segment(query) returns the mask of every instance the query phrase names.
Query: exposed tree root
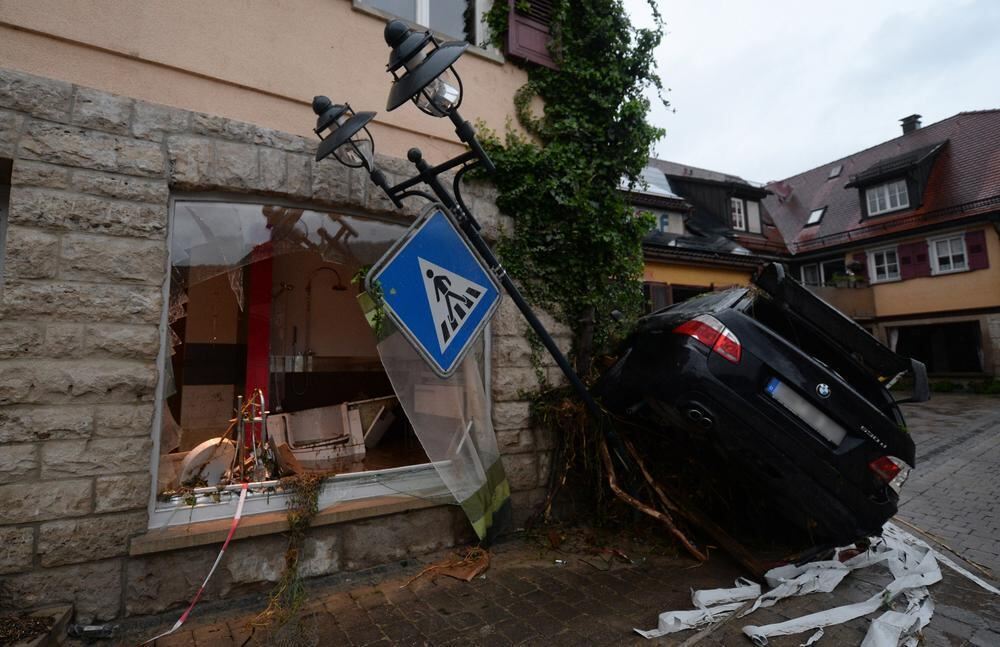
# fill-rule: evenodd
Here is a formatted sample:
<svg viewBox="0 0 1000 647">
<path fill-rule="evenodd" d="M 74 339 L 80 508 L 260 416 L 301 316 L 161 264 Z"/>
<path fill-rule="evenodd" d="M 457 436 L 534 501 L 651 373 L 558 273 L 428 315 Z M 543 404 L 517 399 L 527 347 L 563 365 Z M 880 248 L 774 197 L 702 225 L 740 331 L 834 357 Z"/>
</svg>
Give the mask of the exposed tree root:
<svg viewBox="0 0 1000 647">
<path fill-rule="evenodd" d="M 655 509 L 644 503 L 627 493 L 618 485 L 613 463 L 606 442 L 602 436 L 599 441 L 599 447 L 601 456 L 607 475 L 608 484 L 613 493 L 620 499 L 637 510 L 659 521 L 665 525 L 672 536 L 698 561 L 707 561 L 707 555 L 697 548 L 675 524 L 669 514 Z"/>
<path fill-rule="evenodd" d="M 688 506 L 679 505 L 669 498 L 661 484 L 652 477 L 638 453 L 630 441 L 623 439 L 625 446 L 646 480 L 664 506 L 684 519 L 689 523 L 698 527 L 705 532 L 720 546 L 752 572 L 756 575 L 761 575 L 767 570 L 745 547 L 730 536 L 726 531 L 709 519 L 702 515 L 697 513 Z"/>
</svg>

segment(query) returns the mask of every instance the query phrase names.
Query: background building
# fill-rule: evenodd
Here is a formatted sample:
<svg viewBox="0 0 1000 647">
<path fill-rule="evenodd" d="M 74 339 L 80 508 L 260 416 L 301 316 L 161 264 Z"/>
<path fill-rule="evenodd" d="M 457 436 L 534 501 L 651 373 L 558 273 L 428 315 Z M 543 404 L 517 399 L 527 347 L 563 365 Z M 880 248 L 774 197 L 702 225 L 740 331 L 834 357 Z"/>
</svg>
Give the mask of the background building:
<svg viewBox="0 0 1000 647">
<path fill-rule="evenodd" d="M 772 193 L 762 203 L 789 246 L 793 271 L 818 294 L 862 323 L 891 348 L 925 361 L 931 374 L 973 377 L 1000 373 L 1000 241 L 997 228 L 1000 215 L 1000 110 L 962 113 L 922 128 L 918 114 L 904 118 L 902 136 L 767 186 Z"/>
<path fill-rule="evenodd" d="M 654 228 L 643 241 L 644 265 L 644 288 L 650 308 L 655 309 L 682 301 L 705 292 L 748 283 L 759 264 L 781 257 L 786 251 L 777 229 L 761 210 L 760 202 L 769 192 L 736 176 L 651 158 L 643 174 L 645 185 L 630 192 L 629 199 L 637 210 L 652 213 L 655 219 Z"/>
</svg>

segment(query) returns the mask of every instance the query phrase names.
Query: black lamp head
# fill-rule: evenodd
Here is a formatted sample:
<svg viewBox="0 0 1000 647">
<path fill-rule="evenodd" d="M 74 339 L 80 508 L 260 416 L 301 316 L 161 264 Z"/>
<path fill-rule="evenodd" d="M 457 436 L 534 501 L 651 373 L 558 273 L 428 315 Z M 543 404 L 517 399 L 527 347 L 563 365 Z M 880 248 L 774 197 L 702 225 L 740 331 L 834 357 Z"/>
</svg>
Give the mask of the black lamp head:
<svg viewBox="0 0 1000 647">
<path fill-rule="evenodd" d="M 332 154 L 344 165 L 358 168 L 363 167 L 370 171 L 374 169 L 374 145 L 372 137 L 366 126 L 375 116 L 376 112 L 367 112 L 355 113 L 349 104 L 334 104 L 327 96 L 315 96 L 311 105 L 317 116 L 317 124 L 314 131 L 321 139 L 315 158 L 317 162 Z"/>
<path fill-rule="evenodd" d="M 432 116 L 443 117 L 459 107 L 462 97 L 461 80 L 452 66 L 468 47 L 468 43 L 457 41 L 440 43 L 428 32 L 417 32 L 407 26 L 402 20 L 392 20 L 386 26 L 384 34 L 387 44 L 392 48 L 387 68 L 394 78 L 387 103 L 386 109 L 392 111 L 411 99 L 424 112 Z"/>
</svg>

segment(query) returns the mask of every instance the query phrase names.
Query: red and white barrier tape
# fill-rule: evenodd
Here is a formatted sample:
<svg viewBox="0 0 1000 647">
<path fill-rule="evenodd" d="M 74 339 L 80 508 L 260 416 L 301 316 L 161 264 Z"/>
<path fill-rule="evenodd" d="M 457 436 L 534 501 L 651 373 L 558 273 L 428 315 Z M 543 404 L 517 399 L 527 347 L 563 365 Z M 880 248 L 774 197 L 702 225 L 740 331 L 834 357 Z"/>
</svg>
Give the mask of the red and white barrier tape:
<svg viewBox="0 0 1000 647">
<path fill-rule="evenodd" d="M 227 537 L 211 569 L 186 610 L 169 630 L 150 639 L 140 645 L 146 645 L 152 643 L 161 638 L 171 634 L 181 627 L 187 619 L 202 595 L 209 581 L 220 562 L 226 549 L 233 537 L 241 519 L 242 513 L 248 490 L 248 483 L 243 482 L 235 514 Z"/>
</svg>

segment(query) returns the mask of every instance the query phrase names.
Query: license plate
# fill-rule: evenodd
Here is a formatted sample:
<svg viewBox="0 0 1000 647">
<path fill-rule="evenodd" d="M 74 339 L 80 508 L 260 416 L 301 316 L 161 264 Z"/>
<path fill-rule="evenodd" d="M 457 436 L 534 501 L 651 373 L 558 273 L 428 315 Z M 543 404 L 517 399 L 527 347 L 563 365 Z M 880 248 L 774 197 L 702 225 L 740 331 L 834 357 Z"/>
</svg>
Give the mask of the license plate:
<svg viewBox="0 0 1000 647">
<path fill-rule="evenodd" d="M 786 385 L 776 378 L 772 378 L 768 383 L 765 390 L 772 398 L 790 412 L 808 425 L 816 432 L 835 446 L 839 446 L 846 435 L 846 430 L 832 419 L 793 389 Z"/>
</svg>

